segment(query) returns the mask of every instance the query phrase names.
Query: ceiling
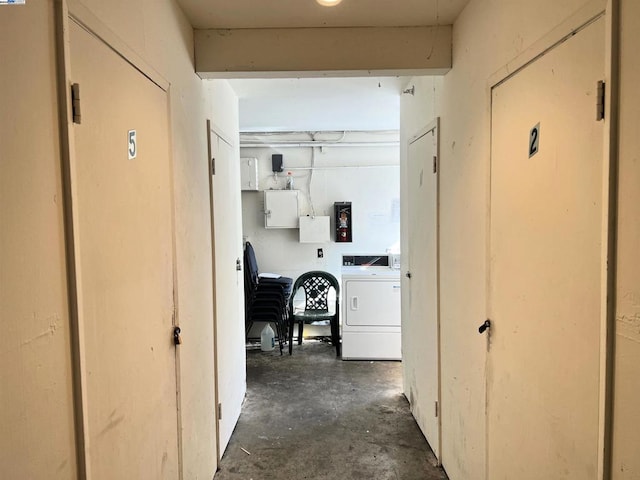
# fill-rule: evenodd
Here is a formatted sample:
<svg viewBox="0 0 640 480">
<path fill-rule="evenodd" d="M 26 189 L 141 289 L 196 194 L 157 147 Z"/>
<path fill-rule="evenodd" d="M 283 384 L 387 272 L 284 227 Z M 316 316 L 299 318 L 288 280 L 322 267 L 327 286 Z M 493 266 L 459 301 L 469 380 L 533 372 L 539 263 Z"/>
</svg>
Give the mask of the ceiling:
<svg viewBox="0 0 640 480">
<path fill-rule="evenodd" d="M 469 0 L 346 0 L 334 7 L 322 7 L 314 0 L 177 0 L 193 26 L 198 29 L 215 28 L 275 28 L 318 27 L 411 26 L 446 25 L 452 24 Z"/>
<path fill-rule="evenodd" d="M 315 131 L 338 130 L 399 130 L 399 116 L 400 94 L 408 79 L 399 77 L 368 78 L 308 78 L 235 80 L 229 81 L 239 97 L 241 131 Z M 259 28 L 365 27 L 370 26 L 382 27 L 444 25 L 452 24 L 469 0 L 346 0 L 334 7 L 322 7 L 313 0 L 177 0 L 195 29 L 218 28 L 230 29 Z"/>
</svg>

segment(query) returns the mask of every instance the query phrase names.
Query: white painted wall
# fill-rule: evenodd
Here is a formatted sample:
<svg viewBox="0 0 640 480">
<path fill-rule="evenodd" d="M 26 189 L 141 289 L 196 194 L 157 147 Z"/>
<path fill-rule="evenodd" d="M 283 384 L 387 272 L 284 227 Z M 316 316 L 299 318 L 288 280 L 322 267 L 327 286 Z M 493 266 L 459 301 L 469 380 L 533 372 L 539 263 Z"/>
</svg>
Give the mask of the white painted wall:
<svg viewBox="0 0 640 480">
<path fill-rule="evenodd" d="M 243 234 L 254 246 L 260 271 L 278 273 L 295 279 L 304 272 L 317 269 L 327 271 L 340 278 L 342 255 L 349 253 L 384 253 L 388 250 L 399 250 L 399 151 L 397 147 L 326 147 L 321 151 L 316 147 L 315 164 L 319 168 L 315 170 L 309 187 L 309 170 L 294 170 L 294 188 L 300 190 L 300 211 L 303 215 L 312 214 L 308 196 L 310 192 L 316 215 L 331 215 L 331 242 L 322 244 L 299 244 L 299 229 L 264 229 L 264 189 L 284 189 L 287 168 L 300 167 L 309 167 L 311 163 L 311 148 L 241 148 L 241 157 L 257 157 L 259 162 L 260 192 L 242 192 Z M 336 243 L 333 231 L 333 204 L 342 201 L 351 201 L 353 212 L 353 243 Z M 285 170 L 275 181 L 271 170 L 271 157 L 272 153 L 283 153 Z M 392 165 L 373 168 L 343 168 L 358 165 Z M 317 248 L 324 248 L 324 258 L 317 259 Z M 360 137 L 380 140 L 380 134 Z M 295 138 L 309 138 L 303 135 Z"/>
<path fill-rule="evenodd" d="M 485 339 L 477 334 L 477 327 L 484 321 L 487 309 L 486 288 L 486 226 L 490 128 L 489 79 L 491 75 L 587 2 L 583 0 L 560 2 L 542 0 L 538 2 L 472 0 L 454 24 L 453 41 L 453 69 L 440 80 L 413 80 L 417 87 L 415 97 L 403 97 L 401 108 L 401 127 L 403 137 L 410 136 L 436 115 L 441 117 L 440 201 L 441 205 L 441 285 L 442 391 L 442 460 L 451 480 L 485 479 Z M 407 159 L 403 149 L 402 162 Z"/>
<path fill-rule="evenodd" d="M 57 479 L 64 480 L 76 478 L 75 443 L 71 376 L 70 331 L 67 297 L 62 187 L 56 99 L 55 38 L 53 2 L 40 1 L 17 7 L 0 7 L 0 57 L 3 61 L 0 73 L 0 208 L 0 326 L 3 332 L 3 343 L 0 349 L 0 467 L 2 478 Z"/>
<path fill-rule="evenodd" d="M 631 480 L 640 478 L 640 428 L 640 410 L 638 406 L 638 397 L 640 390 L 640 277 L 638 247 L 640 243 L 640 215 L 637 208 L 640 203 L 640 121 L 640 97 L 637 87 L 640 82 L 640 57 L 637 50 L 640 39 L 640 3 L 634 0 L 621 0 L 621 78 L 620 127 L 619 146 L 620 150 L 619 171 L 618 219 L 617 304 L 616 321 L 615 374 L 612 480 Z"/>
<path fill-rule="evenodd" d="M 302 78 L 238 79 L 229 81 L 240 100 L 240 127 L 242 132 L 355 130 L 364 131 L 399 130 L 399 93 L 406 79 L 399 77 L 356 77 L 354 78 Z M 309 111 L 313 111 L 313 115 L 309 115 Z"/>
</svg>

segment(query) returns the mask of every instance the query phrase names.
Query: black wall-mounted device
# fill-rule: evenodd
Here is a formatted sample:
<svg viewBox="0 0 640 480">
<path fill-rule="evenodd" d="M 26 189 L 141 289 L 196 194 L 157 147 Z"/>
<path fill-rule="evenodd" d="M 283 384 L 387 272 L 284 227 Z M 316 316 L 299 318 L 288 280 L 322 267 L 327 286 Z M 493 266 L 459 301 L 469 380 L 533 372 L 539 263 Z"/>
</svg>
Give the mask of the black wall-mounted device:
<svg viewBox="0 0 640 480">
<path fill-rule="evenodd" d="M 284 168 L 283 163 L 283 155 L 281 154 L 272 154 L 272 172 L 277 173 L 282 172 Z"/>
</svg>

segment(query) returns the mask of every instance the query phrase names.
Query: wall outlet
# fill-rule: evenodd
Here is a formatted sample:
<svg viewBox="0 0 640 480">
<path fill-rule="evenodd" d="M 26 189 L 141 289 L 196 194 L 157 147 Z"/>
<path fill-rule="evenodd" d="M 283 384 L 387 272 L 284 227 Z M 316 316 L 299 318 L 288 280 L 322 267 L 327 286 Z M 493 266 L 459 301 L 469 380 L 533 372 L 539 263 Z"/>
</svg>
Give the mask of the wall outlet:
<svg viewBox="0 0 640 480">
<path fill-rule="evenodd" d="M 318 248 L 317 251 L 317 258 L 323 258 L 324 256 L 323 250 L 322 248 Z"/>
</svg>

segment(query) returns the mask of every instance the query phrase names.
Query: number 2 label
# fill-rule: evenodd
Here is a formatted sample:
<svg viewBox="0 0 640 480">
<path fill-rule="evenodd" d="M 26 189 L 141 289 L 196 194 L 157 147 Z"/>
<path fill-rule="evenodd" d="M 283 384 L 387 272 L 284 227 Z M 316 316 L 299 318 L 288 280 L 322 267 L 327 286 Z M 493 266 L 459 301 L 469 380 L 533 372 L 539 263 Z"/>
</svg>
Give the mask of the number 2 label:
<svg viewBox="0 0 640 480">
<path fill-rule="evenodd" d="M 529 158 L 533 157 L 534 155 L 538 153 L 539 148 L 540 126 L 540 122 L 534 127 L 530 130 L 529 149 Z"/>
<path fill-rule="evenodd" d="M 131 161 L 131 159 L 135 159 L 137 155 L 137 135 L 136 130 L 131 130 L 129 131 L 128 132 L 128 157 Z"/>
</svg>

